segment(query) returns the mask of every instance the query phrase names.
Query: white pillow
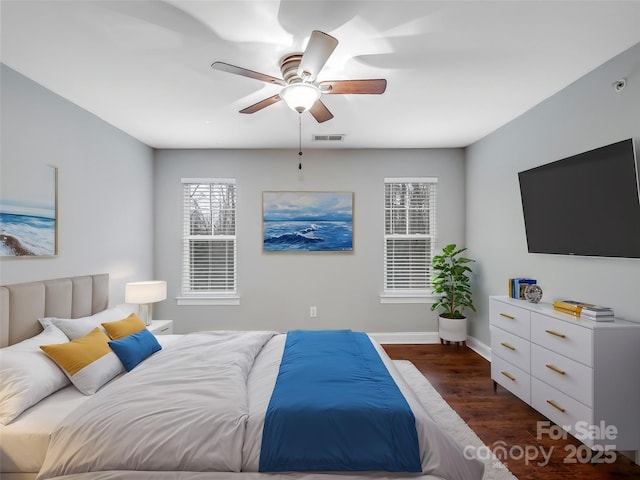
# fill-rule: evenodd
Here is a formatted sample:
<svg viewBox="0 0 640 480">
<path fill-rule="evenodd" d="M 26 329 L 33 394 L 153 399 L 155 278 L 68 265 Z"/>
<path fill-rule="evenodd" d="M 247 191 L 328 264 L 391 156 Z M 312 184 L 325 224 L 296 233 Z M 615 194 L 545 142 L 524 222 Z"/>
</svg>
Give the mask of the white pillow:
<svg viewBox="0 0 640 480">
<path fill-rule="evenodd" d="M 40 334 L 16 344 L 0 349 L 0 423 L 7 425 L 25 410 L 56 391 L 69 384 L 69 379 L 57 365 L 42 352 L 39 346 L 43 344 L 64 343 L 70 341 L 61 330 L 51 324 Z"/>
<path fill-rule="evenodd" d="M 93 395 L 99 388 L 125 370 L 119 358 L 109 346 L 109 337 L 96 326 L 89 334 L 62 344 L 43 345 L 39 346 L 65 373 L 76 387 L 85 395 Z"/>
<path fill-rule="evenodd" d="M 129 313 L 117 307 L 113 307 L 102 311 L 90 316 L 73 319 L 66 319 L 51 317 L 40 318 L 39 320 L 43 327 L 52 324 L 62 330 L 71 341 L 86 335 L 97 327 L 104 331 L 104 329 L 101 324 L 107 322 L 115 321 L 124 319 L 128 317 Z"/>
</svg>

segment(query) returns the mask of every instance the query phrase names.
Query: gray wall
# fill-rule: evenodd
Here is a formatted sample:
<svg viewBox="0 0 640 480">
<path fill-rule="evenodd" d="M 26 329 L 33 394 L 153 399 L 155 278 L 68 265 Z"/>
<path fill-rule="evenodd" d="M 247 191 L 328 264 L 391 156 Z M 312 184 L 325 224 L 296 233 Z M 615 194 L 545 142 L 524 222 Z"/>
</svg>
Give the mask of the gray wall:
<svg viewBox="0 0 640 480">
<path fill-rule="evenodd" d="M 449 242 L 463 243 L 464 237 L 465 180 L 463 151 L 459 149 L 438 150 L 304 150 L 303 171 L 298 171 L 298 152 L 291 150 L 164 150 L 156 152 L 155 169 L 156 192 L 155 197 L 156 277 L 168 281 L 169 299 L 154 306 L 154 317 L 173 319 L 175 331 L 184 332 L 202 329 L 235 329 L 350 328 L 373 332 L 437 332 L 437 317 L 427 304 L 381 304 L 379 296 L 383 288 L 383 180 L 391 176 L 439 176 L 437 228 L 441 246 Z M 181 177 L 237 177 L 238 289 L 241 297 L 239 306 L 177 306 L 175 298 L 180 293 L 182 216 Z M 263 253 L 262 248 L 262 192 L 267 190 L 354 191 L 354 251 L 350 253 Z M 309 318 L 309 308 L 312 304 L 318 308 L 318 318 Z"/>
<path fill-rule="evenodd" d="M 153 273 L 153 202 L 153 150 L 93 115 L 1 64 L 1 142 L 0 185 L 14 181 L 15 166 L 37 169 L 49 164 L 58 168 L 58 256 L 49 258 L 31 258 L 1 257 L 0 262 L 0 285 L 43 279 L 95 273 L 109 273 L 111 277 L 111 304 L 124 302 L 124 285 L 125 281 L 149 279 Z"/>
<path fill-rule="evenodd" d="M 544 292 L 543 302 L 563 297 L 612 306 L 619 317 L 640 322 L 640 259 L 578 257 L 527 253 L 527 248 L 518 183 L 517 172 L 631 137 L 636 140 L 636 148 L 640 147 L 640 43 L 601 66 L 515 120 L 471 146 L 466 150 L 467 172 L 467 240 L 470 255 L 480 260 L 474 281 L 475 294 L 478 312 L 470 334 L 489 344 L 488 295 L 506 294 L 508 277 L 530 276 L 537 279 Z M 611 84 L 623 76 L 629 80 L 626 89 L 617 94 Z M 594 234 L 606 237 L 617 232 L 598 232 L 594 229 Z"/>
<path fill-rule="evenodd" d="M 614 306 L 620 316 L 640 322 L 637 297 L 640 260 L 572 257 L 527 253 L 516 172 L 628 137 L 640 138 L 640 45 L 635 46 L 467 149 L 459 150 L 305 150 L 303 172 L 297 171 L 297 152 L 290 150 L 165 150 L 154 153 L 150 148 L 3 65 L 1 69 L 1 150 L 0 177 L 7 182 L 12 164 L 55 165 L 59 170 L 59 256 L 50 259 L 0 259 L 0 280 L 2 284 L 99 272 L 110 272 L 112 303 L 122 303 L 125 281 L 159 278 L 169 281 L 169 299 L 156 305 L 155 318 L 174 318 L 177 333 L 204 328 L 354 328 L 374 332 L 436 332 L 436 317 L 425 304 L 407 305 L 380 304 L 382 285 L 382 183 L 385 176 L 439 176 L 438 230 L 441 246 L 450 241 L 470 246 L 469 256 L 476 258 L 473 279 L 478 314 L 471 315 L 471 335 L 489 344 L 487 296 L 505 293 L 507 278 L 526 275 L 537 278 L 545 291 L 544 298 L 571 297 Z M 241 306 L 176 306 L 175 299 L 179 292 L 181 237 L 181 177 L 230 176 L 238 178 L 239 287 Z M 265 190 L 339 190 L 355 192 L 354 252 L 345 254 L 263 254 L 261 247 L 261 192 Z M 623 93 L 615 93 L 610 84 L 622 76 L 629 80 Z M 318 306 L 318 318 L 308 318 L 310 305 Z"/>
</svg>

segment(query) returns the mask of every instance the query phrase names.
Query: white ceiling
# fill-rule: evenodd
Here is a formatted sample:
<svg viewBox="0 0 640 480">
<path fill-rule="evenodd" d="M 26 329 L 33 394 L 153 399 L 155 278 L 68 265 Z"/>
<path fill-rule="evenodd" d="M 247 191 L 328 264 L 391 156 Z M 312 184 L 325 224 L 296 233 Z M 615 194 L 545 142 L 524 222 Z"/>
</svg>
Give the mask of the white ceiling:
<svg viewBox="0 0 640 480">
<path fill-rule="evenodd" d="M 197 1 L 46 1 L 1 0 L 1 59 L 5 64 L 154 148 L 298 148 L 298 115 L 281 102 L 249 116 L 237 111 L 278 92 L 278 86 L 210 69 L 211 62 L 222 61 L 280 78 L 279 61 L 285 54 L 302 51 L 312 30 L 319 29 L 336 37 L 340 43 L 317 79 L 322 80 L 386 78 L 389 86 L 383 95 L 326 95 L 322 99 L 336 117 L 320 125 L 307 113 L 302 116 L 303 146 L 325 148 L 410 148 L 467 146 L 505 124 L 640 40 L 640 1 L 402 1 L 395 0 Z M 345 134 L 345 141 L 332 144 L 311 142 L 312 134 Z"/>
</svg>

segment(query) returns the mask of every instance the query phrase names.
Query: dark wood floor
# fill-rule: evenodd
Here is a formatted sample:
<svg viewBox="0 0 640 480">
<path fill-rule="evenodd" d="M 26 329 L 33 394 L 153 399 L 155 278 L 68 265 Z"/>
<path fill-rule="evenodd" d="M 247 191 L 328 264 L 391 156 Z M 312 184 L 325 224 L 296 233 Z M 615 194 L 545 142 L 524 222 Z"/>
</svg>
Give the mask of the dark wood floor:
<svg viewBox="0 0 640 480">
<path fill-rule="evenodd" d="M 589 463 L 589 457 L 594 458 L 594 454 L 571 436 L 566 439 L 554 439 L 548 434 L 537 435 L 537 421 L 549 421 L 516 397 L 501 387 L 494 393 L 490 373 L 490 363 L 469 348 L 454 344 L 444 345 L 430 344 L 426 345 L 383 345 L 391 358 L 409 360 L 419 369 L 447 402 L 494 452 L 519 480 L 543 479 L 547 480 L 588 479 L 600 480 L 628 478 L 640 479 L 640 467 L 623 455 L 615 452 L 615 461 L 611 463 Z M 599 458 L 601 462 L 613 460 L 610 452 Z M 508 458 L 500 457 L 500 451 L 506 451 Z"/>
</svg>

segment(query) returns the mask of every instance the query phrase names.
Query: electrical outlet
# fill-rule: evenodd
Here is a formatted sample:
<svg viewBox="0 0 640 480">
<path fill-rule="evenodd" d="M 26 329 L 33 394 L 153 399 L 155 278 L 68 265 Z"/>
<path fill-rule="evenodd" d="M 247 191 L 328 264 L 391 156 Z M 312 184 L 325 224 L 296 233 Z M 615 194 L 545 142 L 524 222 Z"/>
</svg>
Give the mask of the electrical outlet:
<svg viewBox="0 0 640 480">
<path fill-rule="evenodd" d="M 317 317 L 317 307 L 315 306 L 311 306 L 309 311 L 310 317 L 314 318 Z"/>
</svg>

